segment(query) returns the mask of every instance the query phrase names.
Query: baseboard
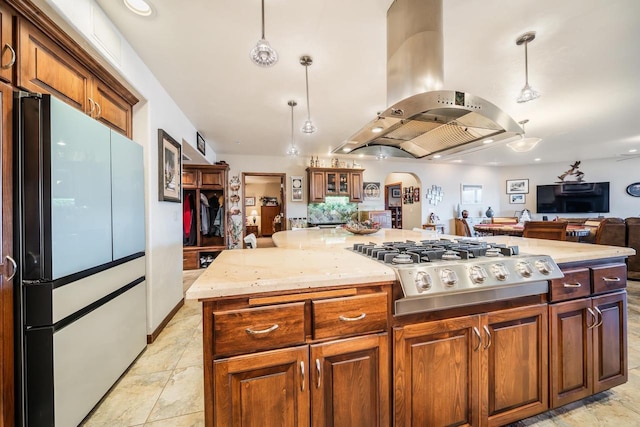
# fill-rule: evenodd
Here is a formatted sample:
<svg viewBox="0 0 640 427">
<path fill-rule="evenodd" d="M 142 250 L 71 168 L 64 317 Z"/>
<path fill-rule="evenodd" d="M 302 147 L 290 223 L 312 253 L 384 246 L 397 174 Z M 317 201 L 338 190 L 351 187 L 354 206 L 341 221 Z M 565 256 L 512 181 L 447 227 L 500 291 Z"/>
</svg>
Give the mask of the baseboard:
<svg viewBox="0 0 640 427">
<path fill-rule="evenodd" d="M 175 315 L 184 304 L 184 297 L 178 303 L 171 311 L 163 320 L 157 328 L 149 335 L 147 335 L 147 344 L 150 344 L 154 342 L 165 327 L 168 323 Z"/>
</svg>

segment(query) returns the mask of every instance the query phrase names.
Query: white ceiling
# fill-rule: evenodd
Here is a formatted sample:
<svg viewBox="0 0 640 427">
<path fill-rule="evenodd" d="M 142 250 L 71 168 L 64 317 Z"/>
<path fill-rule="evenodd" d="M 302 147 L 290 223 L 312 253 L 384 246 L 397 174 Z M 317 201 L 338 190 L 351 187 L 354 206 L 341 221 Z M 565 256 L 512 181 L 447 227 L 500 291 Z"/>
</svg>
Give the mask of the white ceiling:
<svg viewBox="0 0 640 427">
<path fill-rule="evenodd" d="M 266 0 L 266 38 L 281 56 L 273 68 L 260 68 L 249 61 L 249 52 L 261 34 L 260 0 L 148 0 L 155 12 L 149 19 L 133 15 L 120 0 L 96 0 L 222 160 L 225 153 L 261 155 L 285 154 L 291 140 L 290 99 L 296 100 L 294 138 L 302 156 L 325 155 L 386 107 L 386 12 L 392 0 Z M 514 153 L 503 144 L 459 157 L 465 163 L 488 165 L 530 164 L 538 157 L 542 162 L 569 161 L 629 156 L 628 149 L 640 149 L 640 1 L 634 0 L 444 0 L 445 88 L 469 92 L 496 104 L 518 121 L 529 118 L 525 133 L 543 139 L 531 153 Z M 529 30 L 537 31 L 536 39 L 529 45 L 529 83 L 542 93 L 541 98 L 523 105 L 514 100 L 524 84 L 524 48 L 515 44 L 516 37 Z M 318 132 L 306 136 L 299 131 L 307 114 L 306 108 L 304 67 L 299 64 L 299 57 L 306 54 L 315 60 L 309 69 L 310 112 Z"/>
</svg>

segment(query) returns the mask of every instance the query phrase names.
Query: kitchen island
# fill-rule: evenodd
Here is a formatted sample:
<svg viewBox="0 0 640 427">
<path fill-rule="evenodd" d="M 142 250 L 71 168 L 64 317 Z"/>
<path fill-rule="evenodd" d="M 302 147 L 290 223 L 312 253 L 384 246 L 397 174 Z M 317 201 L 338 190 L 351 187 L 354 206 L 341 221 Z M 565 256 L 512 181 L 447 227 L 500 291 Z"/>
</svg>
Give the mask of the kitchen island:
<svg viewBox="0 0 640 427">
<path fill-rule="evenodd" d="M 224 251 L 187 292 L 187 297 L 203 301 L 203 316 L 206 425 L 224 426 L 255 422 L 259 425 L 395 425 L 503 425 L 582 398 L 626 381 L 626 271 L 623 258 L 634 253 L 632 249 L 502 236 L 486 238 L 492 242 L 518 246 L 521 253 L 552 255 L 570 280 L 551 280 L 548 293 L 451 309 L 400 316 L 394 315 L 393 302 L 403 295 L 392 268 L 347 250 L 355 243 L 432 239 L 436 233 L 388 229 L 368 236 L 354 236 L 341 229 L 285 231 L 272 236 L 277 248 Z M 609 279 L 610 288 L 601 288 L 600 278 Z M 459 236 L 437 236 L 454 239 Z"/>
</svg>

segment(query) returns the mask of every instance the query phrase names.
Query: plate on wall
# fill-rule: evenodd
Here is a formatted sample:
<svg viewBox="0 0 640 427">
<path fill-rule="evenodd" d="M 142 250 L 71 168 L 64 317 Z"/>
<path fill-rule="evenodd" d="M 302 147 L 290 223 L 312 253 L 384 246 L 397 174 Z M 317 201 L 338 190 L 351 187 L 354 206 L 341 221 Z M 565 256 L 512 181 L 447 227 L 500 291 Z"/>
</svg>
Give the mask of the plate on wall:
<svg viewBox="0 0 640 427">
<path fill-rule="evenodd" d="M 626 191 L 628 194 L 634 197 L 640 197 L 640 182 L 636 182 L 627 186 Z"/>
</svg>

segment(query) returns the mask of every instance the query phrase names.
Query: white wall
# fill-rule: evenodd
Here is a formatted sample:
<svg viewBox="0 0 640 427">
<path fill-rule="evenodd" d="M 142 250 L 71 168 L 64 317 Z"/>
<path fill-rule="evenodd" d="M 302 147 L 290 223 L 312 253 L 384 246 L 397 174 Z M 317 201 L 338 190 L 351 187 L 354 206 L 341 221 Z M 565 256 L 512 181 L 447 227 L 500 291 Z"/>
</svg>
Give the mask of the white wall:
<svg viewBox="0 0 640 427">
<path fill-rule="evenodd" d="M 146 203 L 146 242 L 147 332 L 152 333 L 183 297 L 182 280 L 182 207 L 181 203 L 158 202 L 158 129 L 163 129 L 178 142 L 186 142 L 195 147 L 197 130 L 175 103 L 146 66 L 102 12 L 93 0 L 48 0 L 49 4 L 73 27 L 80 33 L 91 46 L 99 52 L 143 98 L 134 108 L 133 127 L 133 139 L 144 147 Z M 208 147 L 206 160 L 215 161 L 215 153 Z"/>
<path fill-rule="evenodd" d="M 536 186 L 553 184 L 559 181 L 558 176 L 571 168 L 568 162 L 548 163 L 528 166 L 508 167 L 501 168 L 500 173 L 501 177 L 500 181 L 501 185 L 499 210 L 494 206 L 497 216 L 507 216 L 514 213 L 514 209 L 521 210 L 526 207 L 532 214 L 532 219 L 537 220 L 542 219 L 542 214 L 536 214 Z M 629 196 L 625 190 L 629 184 L 640 181 L 640 158 L 621 161 L 613 159 L 582 161 L 578 169 L 584 173 L 584 182 L 610 182 L 610 212 L 600 214 L 609 217 L 618 217 L 623 218 L 640 216 L 640 198 Z M 506 190 L 506 179 L 529 179 L 529 192 L 526 196 L 526 204 L 510 205 Z M 598 214 L 560 214 L 561 217 L 594 217 Z"/>
</svg>

